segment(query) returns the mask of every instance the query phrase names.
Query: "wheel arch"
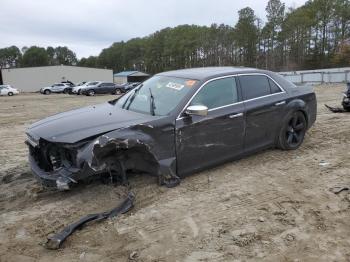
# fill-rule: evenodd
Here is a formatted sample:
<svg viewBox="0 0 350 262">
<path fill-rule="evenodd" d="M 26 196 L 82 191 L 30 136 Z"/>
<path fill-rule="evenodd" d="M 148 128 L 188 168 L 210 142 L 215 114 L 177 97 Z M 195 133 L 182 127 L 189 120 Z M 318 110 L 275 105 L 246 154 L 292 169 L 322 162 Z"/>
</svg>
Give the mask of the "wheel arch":
<svg viewBox="0 0 350 262">
<path fill-rule="evenodd" d="M 309 126 L 309 117 L 307 108 L 307 104 L 301 99 L 292 99 L 287 105 L 287 112 L 288 112 L 285 117 L 286 120 L 286 118 L 291 112 L 295 112 L 298 111 L 302 112 L 306 120 L 307 126 Z"/>
</svg>

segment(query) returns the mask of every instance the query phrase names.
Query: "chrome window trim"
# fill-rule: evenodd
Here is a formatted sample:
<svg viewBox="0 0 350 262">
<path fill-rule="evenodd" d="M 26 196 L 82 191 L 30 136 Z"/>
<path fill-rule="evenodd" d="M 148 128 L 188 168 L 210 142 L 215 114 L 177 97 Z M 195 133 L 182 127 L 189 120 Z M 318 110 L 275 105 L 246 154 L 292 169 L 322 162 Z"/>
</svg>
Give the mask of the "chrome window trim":
<svg viewBox="0 0 350 262">
<path fill-rule="evenodd" d="M 285 89 L 282 88 L 280 84 L 276 82 L 273 78 L 266 74 L 262 73 L 238 73 L 240 74 L 235 74 L 218 77 L 211 79 L 208 80 L 201 85 L 198 89 L 192 96 L 181 111 L 177 117 L 176 120 L 180 120 L 184 118 L 185 117 L 181 117 L 181 115 L 186 109 L 192 101 L 193 99 L 204 86 L 209 83 L 213 81 L 232 77 L 247 76 L 252 76 L 257 75 L 264 76 L 270 79 L 271 80 L 280 88 L 281 92 L 267 95 L 254 98 L 237 102 L 223 106 L 222 106 L 215 108 L 209 109 L 208 112 L 214 111 L 220 109 L 231 106 L 241 104 L 252 101 L 268 97 L 286 93 Z"/>
</svg>

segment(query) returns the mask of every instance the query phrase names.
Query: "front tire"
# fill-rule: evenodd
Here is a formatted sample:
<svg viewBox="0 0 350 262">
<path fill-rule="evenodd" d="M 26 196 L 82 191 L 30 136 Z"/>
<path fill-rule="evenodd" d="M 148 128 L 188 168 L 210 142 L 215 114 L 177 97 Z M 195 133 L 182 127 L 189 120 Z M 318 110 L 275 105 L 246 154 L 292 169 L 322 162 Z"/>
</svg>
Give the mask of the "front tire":
<svg viewBox="0 0 350 262">
<path fill-rule="evenodd" d="M 294 150 L 300 147 L 300 146 L 303 142 L 307 128 L 307 123 L 306 119 L 304 115 L 301 111 L 296 111 L 289 115 L 286 120 L 281 129 L 280 132 L 278 139 L 278 147 L 282 149 L 283 150 Z"/>
<path fill-rule="evenodd" d="M 118 87 L 115 91 L 116 96 L 117 95 L 121 95 L 122 93 L 121 89 L 119 88 Z"/>
<path fill-rule="evenodd" d="M 48 95 L 52 92 L 49 90 L 45 90 L 44 93 L 46 95 Z"/>
<path fill-rule="evenodd" d="M 89 90 L 87 93 L 88 96 L 94 96 L 95 95 L 95 91 L 93 90 Z"/>
<path fill-rule="evenodd" d="M 9 96 L 13 96 L 13 92 L 9 92 L 8 95 Z"/>
</svg>

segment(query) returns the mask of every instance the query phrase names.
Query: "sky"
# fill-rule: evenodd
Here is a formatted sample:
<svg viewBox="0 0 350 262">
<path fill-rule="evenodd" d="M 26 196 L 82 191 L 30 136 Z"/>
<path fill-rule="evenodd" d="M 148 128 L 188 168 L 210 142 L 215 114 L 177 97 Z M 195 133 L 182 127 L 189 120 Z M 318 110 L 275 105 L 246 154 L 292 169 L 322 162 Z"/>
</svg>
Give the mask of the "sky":
<svg viewBox="0 0 350 262">
<path fill-rule="evenodd" d="M 1 13 L 0 18 L 0 48 L 15 45 L 19 47 L 36 45 L 44 47 L 51 46 L 67 46 L 76 53 L 78 58 L 86 57 L 99 54 L 103 48 L 109 47 L 113 42 L 126 41 L 132 38 L 146 36 L 165 27 L 172 27 L 183 24 L 210 25 L 214 23 L 220 24 L 222 23 L 234 26 L 238 18 L 238 10 L 248 6 L 255 10 L 256 15 L 264 21 L 266 16 L 265 9 L 268 0 L 161 0 L 57 0 L 0 0 Z M 305 0 L 283 0 L 287 7 L 298 7 L 305 3 Z"/>
</svg>

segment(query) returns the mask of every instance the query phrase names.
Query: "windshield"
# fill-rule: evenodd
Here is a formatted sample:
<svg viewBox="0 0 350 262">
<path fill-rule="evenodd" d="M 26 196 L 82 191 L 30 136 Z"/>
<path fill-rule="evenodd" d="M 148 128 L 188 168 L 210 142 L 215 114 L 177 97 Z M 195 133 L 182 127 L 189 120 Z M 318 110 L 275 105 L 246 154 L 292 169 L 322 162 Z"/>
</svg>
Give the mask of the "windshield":
<svg viewBox="0 0 350 262">
<path fill-rule="evenodd" d="M 154 76 L 146 81 L 122 97 L 117 101 L 116 105 L 124 109 L 142 113 L 161 116 L 169 114 L 173 110 L 196 83 L 197 81 L 195 80 L 162 76 Z"/>
</svg>

